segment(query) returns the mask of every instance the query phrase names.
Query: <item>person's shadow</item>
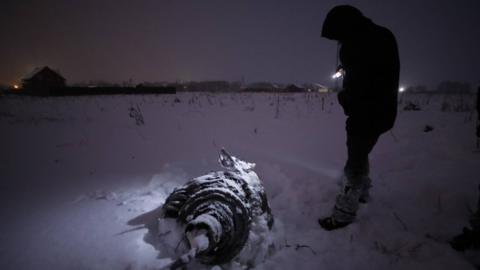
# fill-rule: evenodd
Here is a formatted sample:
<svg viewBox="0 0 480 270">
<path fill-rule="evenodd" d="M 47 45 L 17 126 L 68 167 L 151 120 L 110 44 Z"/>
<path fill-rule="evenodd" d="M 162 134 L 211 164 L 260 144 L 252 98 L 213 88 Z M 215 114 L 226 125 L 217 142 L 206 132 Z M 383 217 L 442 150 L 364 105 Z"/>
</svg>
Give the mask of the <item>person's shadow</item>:
<svg viewBox="0 0 480 270">
<path fill-rule="evenodd" d="M 165 218 L 164 215 L 163 205 L 150 211 L 135 217 L 127 222 L 127 225 L 134 226 L 133 228 L 122 232 L 116 235 L 120 235 L 143 229 L 148 229 L 143 238 L 143 242 L 150 244 L 158 253 L 157 258 L 166 258 L 164 257 L 177 258 L 177 251 L 184 251 L 185 245 L 181 227 L 175 219 Z"/>
<path fill-rule="evenodd" d="M 135 217 L 127 222 L 127 225 L 132 226 L 136 226 L 129 230 L 119 233 L 124 234 L 130 232 L 146 228 L 148 233 L 145 233 L 143 240 L 147 243 L 151 245 L 159 252 L 159 226 L 158 219 L 163 216 L 163 210 L 161 205 L 160 207 Z"/>
</svg>

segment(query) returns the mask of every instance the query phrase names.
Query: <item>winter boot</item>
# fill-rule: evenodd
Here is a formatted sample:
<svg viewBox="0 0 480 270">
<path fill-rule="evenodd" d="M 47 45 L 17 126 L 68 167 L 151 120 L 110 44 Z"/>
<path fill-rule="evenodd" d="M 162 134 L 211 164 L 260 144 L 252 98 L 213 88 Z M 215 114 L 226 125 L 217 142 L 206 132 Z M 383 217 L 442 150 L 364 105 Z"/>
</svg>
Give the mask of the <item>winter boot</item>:
<svg viewBox="0 0 480 270">
<path fill-rule="evenodd" d="M 370 189 L 372 186 L 372 181 L 370 177 L 368 176 L 363 176 L 357 177 L 354 179 L 360 179 L 355 181 L 349 180 L 348 176 L 344 175 L 338 182 L 339 188 L 340 186 L 343 190 L 346 186 L 359 186 L 361 189 L 359 200 L 360 203 L 366 203 L 370 202 L 371 199 L 370 194 Z M 355 177 L 350 176 L 350 179 L 352 179 Z"/>
<path fill-rule="evenodd" d="M 351 223 L 345 223 L 337 221 L 332 217 L 327 217 L 325 218 L 320 218 L 318 221 L 321 227 L 326 230 L 329 231 L 345 227 Z"/>
<path fill-rule="evenodd" d="M 359 202 L 362 203 L 367 203 L 371 200 L 370 193 L 370 189 L 372 186 L 371 184 L 372 180 L 367 176 L 365 176 L 362 182 L 360 198 L 359 196 Z"/>
<path fill-rule="evenodd" d="M 344 227 L 351 223 L 355 220 L 356 214 L 359 207 L 359 201 L 362 189 L 358 187 L 353 187 L 348 185 L 343 188 L 341 193 L 337 196 L 335 205 L 331 216 L 326 218 L 319 219 L 319 223 L 321 227 L 328 231 Z"/>
</svg>

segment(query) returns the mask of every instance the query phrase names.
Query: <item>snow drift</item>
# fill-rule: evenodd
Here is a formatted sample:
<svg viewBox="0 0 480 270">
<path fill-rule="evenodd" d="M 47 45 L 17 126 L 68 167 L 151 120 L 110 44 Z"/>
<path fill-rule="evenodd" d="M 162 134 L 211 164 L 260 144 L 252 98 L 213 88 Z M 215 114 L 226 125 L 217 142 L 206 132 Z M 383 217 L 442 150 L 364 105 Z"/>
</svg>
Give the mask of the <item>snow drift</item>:
<svg viewBox="0 0 480 270">
<path fill-rule="evenodd" d="M 480 157 L 474 150 L 475 145 L 472 97 L 451 95 L 401 95 L 399 109 L 410 101 L 420 107 L 418 111 L 400 110 L 395 128 L 381 137 L 371 156 L 372 201 L 359 209 L 357 221 L 345 229 L 327 233 L 319 228 L 317 219 L 330 213 L 338 188 L 338 182 L 346 157 L 343 113 L 337 104 L 335 95 L 312 93 L 290 94 L 248 93 L 182 93 L 172 96 L 114 96 L 39 98 L 4 96 L 0 98 L 0 258 L 0 269 L 157 269 L 172 262 L 176 257 L 168 252 L 176 247 L 162 247 L 155 237 L 168 231 L 160 230 L 157 219 L 159 208 L 175 188 L 217 166 L 217 151 L 222 147 L 257 164 L 255 171 L 262 180 L 275 220 L 271 233 L 260 233 L 266 226 L 252 227 L 253 234 L 242 251 L 258 254 L 259 260 L 251 263 L 247 260 L 219 265 L 223 269 L 246 269 L 254 265 L 256 269 L 475 269 L 466 258 L 478 258 L 478 254 L 456 252 L 447 242 L 469 222 L 470 210 L 476 205 Z M 165 235 L 164 245 L 174 244 L 173 232 Z M 434 130 L 423 132 L 428 124 Z"/>
</svg>

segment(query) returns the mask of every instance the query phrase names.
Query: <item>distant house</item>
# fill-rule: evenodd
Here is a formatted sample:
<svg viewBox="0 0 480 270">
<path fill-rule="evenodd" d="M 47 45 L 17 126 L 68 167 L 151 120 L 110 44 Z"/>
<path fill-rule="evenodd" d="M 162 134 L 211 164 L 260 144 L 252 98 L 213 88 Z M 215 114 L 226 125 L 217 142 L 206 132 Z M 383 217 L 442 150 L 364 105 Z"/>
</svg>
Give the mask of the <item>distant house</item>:
<svg viewBox="0 0 480 270">
<path fill-rule="evenodd" d="M 280 86 L 276 84 L 268 82 L 257 82 L 247 85 L 247 86 L 244 90 L 244 91 L 251 92 L 271 92 L 278 91 L 280 88 Z"/>
<path fill-rule="evenodd" d="M 303 85 L 304 89 L 306 89 L 306 91 L 311 92 L 327 93 L 330 92 L 330 89 L 327 87 L 323 85 L 316 83 L 308 83 Z"/>
<path fill-rule="evenodd" d="M 299 86 L 295 84 L 291 84 L 287 86 L 284 90 L 284 91 L 289 92 L 302 92 L 306 90 L 301 86 Z"/>
<path fill-rule="evenodd" d="M 57 72 L 46 66 L 41 68 L 37 68 L 30 73 L 25 76 L 22 80 L 22 87 L 25 91 L 42 93 L 46 94 L 54 92 L 55 89 L 64 88 L 66 84 L 66 79 L 61 75 Z"/>
<path fill-rule="evenodd" d="M 199 82 L 191 82 L 184 84 L 183 90 L 190 91 L 198 91 L 215 92 L 226 91 L 230 90 L 230 85 L 228 82 L 224 81 L 203 81 Z"/>
</svg>

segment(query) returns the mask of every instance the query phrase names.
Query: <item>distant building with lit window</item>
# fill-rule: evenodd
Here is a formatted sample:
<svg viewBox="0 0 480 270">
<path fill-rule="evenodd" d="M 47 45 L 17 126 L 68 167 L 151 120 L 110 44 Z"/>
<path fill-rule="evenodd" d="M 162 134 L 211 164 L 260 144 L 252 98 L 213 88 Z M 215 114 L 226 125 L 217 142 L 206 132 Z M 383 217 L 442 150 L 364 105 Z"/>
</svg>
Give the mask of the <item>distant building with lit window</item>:
<svg viewBox="0 0 480 270">
<path fill-rule="evenodd" d="M 66 79 L 56 71 L 46 66 L 41 68 L 37 68 L 30 73 L 25 76 L 22 80 L 22 89 L 29 92 L 34 92 L 46 94 L 53 93 L 57 89 L 66 87 Z"/>
</svg>

